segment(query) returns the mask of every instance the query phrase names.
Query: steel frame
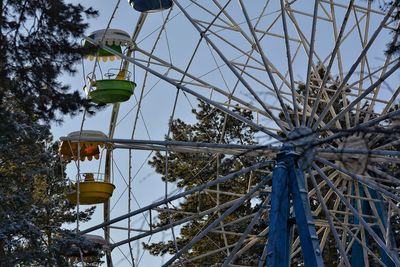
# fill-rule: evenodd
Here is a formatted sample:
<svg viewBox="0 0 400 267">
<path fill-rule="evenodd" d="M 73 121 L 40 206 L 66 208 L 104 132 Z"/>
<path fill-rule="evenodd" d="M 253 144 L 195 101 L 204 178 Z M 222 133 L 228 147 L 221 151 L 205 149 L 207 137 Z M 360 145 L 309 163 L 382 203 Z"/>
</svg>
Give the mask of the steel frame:
<svg viewBox="0 0 400 267">
<path fill-rule="evenodd" d="M 269 227 L 270 227 L 267 246 L 266 266 L 273 267 L 288 267 L 290 263 L 291 243 L 291 235 L 295 221 L 297 226 L 305 264 L 306 266 L 317 267 L 324 266 L 320 249 L 319 239 L 316 233 L 315 224 L 314 220 L 312 216 L 304 177 L 298 163 L 298 159 L 299 155 L 294 151 L 293 147 L 284 145 L 281 152 L 277 155 L 277 164 L 273 171 L 272 182 L 271 208 L 270 212 Z M 289 211 L 293 208 L 293 212 Z"/>
</svg>

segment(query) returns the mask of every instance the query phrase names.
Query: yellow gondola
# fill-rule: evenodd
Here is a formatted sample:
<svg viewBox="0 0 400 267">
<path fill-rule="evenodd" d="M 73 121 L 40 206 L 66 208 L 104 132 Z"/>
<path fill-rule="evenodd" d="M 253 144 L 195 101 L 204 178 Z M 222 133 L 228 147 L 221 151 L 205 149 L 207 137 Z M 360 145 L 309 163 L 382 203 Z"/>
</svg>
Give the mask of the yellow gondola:
<svg viewBox="0 0 400 267">
<path fill-rule="evenodd" d="M 86 173 L 82 175 L 85 177 L 84 181 L 79 183 L 79 204 L 86 205 L 90 205 L 103 203 L 107 201 L 112 195 L 115 187 L 112 183 L 106 182 L 99 180 L 94 180 L 94 173 Z M 67 195 L 67 199 L 73 204 L 78 204 L 77 197 L 77 190 L 76 192 L 77 185 L 73 183 L 72 189 Z"/>
</svg>

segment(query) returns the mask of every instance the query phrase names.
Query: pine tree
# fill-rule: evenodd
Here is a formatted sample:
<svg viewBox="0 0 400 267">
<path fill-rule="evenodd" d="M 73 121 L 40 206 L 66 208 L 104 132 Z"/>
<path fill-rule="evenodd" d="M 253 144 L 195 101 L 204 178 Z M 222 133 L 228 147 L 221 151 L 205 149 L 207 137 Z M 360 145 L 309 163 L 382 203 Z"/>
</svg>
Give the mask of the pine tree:
<svg viewBox="0 0 400 267">
<path fill-rule="evenodd" d="M 62 115 L 68 114 L 76 115 L 85 108 L 91 113 L 94 107 L 76 91 L 71 93 L 68 87 L 58 81 L 62 73 L 75 74 L 74 64 L 88 51 L 81 48 L 80 37 L 88 26 L 83 17 L 94 17 L 98 13 L 91 8 L 87 9 L 80 5 L 67 4 L 62 0 L 47 1 L 43 0 L 34 1 L 0 0 L 0 158 L 0 266 L 68 266 L 75 262 L 62 254 L 73 246 L 84 250 L 94 248 L 94 244 L 68 230 L 62 229 L 62 224 L 76 221 L 77 214 L 71 210 L 72 206 L 67 203 L 65 196 L 67 183 L 64 172 L 57 155 L 57 144 L 53 143 L 50 131 L 50 122 L 62 122 Z M 78 214 L 81 221 L 89 220 L 94 209 L 89 209 Z"/>
<path fill-rule="evenodd" d="M 187 190 L 198 185 L 215 179 L 219 176 L 223 176 L 249 166 L 262 159 L 252 156 L 245 155 L 233 157 L 229 155 L 217 155 L 210 153 L 198 153 L 192 154 L 171 152 L 168 156 L 168 177 L 165 176 L 165 155 L 158 153 L 148 163 L 169 182 L 175 182 L 180 189 Z M 244 124 L 203 102 L 199 102 L 198 110 L 192 110 L 198 121 L 193 124 L 188 124 L 179 119 L 174 120 L 171 127 L 172 139 L 182 141 L 238 144 L 247 145 L 256 144 L 254 136 L 257 131 Z M 172 208 L 178 211 L 197 213 L 217 206 L 217 194 L 202 192 L 200 194 L 187 197 L 179 206 Z M 189 241 L 202 229 L 208 225 L 218 217 L 218 212 L 199 218 L 184 225 L 180 230 L 180 234 L 176 241 L 180 248 Z M 191 259 L 206 252 L 225 246 L 224 240 L 221 234 L 212 232 L 193 247 L 190 252 L 185 254 L 182 258 Z M 251 185 L 257 184 L 260 180 L 260 173 L 254 173 L 241 176 L 220 185 L 219 190 L 223 192 L 233 192 L 239 194 L 243 194 L 247 192 L 249 185 L 249 180 L 251 175 Z M 143 246 L 154 255 L 162 255 L 166 253 L 175 254 L 175 243 L 171 240 Z M 224 221 L 225 224 L 258 211 L 258 205 L 252 205 L 251 201 L 247 201 Z M 204 258 L 190 262 L 185 266 L 211 266 L 222 262 L 226 255 L 223 251 Z M 263 248 L 261 244 L 257 249 L 244 254 L 235 262 L 239 264 L 255 265 Z M 224 230 L 238 233 L 243 232 L 248 223 L 248 219 L 235 224 L 227 225 Z M 158 226 L 168 224 L 170 218 L 166 210 L 159 214 L 160 221 Z M 218 203 L 222 204 L 237 198 L 232 196 L 221 193 Z M 248 119 L 252 119 L 251 112 L 236 108 L 235 112 Z M 171 219 L 175 221 L 183 218 L 184 214 L 177 212 L 172 212 Z M 234 244 L 238 239 L 237 235 L 227 235 L 228 244 Z M 255 233 L 259 230 L 257 226 L 251 234 Z M 215 186 L 210 190 L 217 190 Z M 264 198 L 260 195 L 259 199 Z"/>
<path fill-rule="evenodd" d="M 390 7 L 394 5 L 396 7 L 393 13 L 393 19 L 395 22 L 395 26 L 392 30 L 392 34 L 393 38 L 387 45 L 387 48 L 386 53 L 388 54 L 399 55 L 400 53 L 400 41 L 398 37 L 398 35 L 400 32 L 400 24 L 399 26 L 400 18 L 400 2 L 398 1 L 389 0 L 385 0 L 380 6 L 383 11 L 387 11 Z"/>
<path fill-rule="evenodd" d="M 53 143 L 48 126 L 30 122 L 29 126 L 24 129 L 25 133 L 14 140 L 0 155 L 0 200 L 2 204 L 0 208 L 0 266 L 15 266 L 19 265 L 30 266 L 66 266 L 70 260 L 62 254 L 62 251 L 77 245 L 87 250 L 94 245 L 70 231 L 62 229 L 62 224 L 75 222 L 77 214 L 71 210 L 73 206 L 66 201 L 67 181 L 65 177 L 65 168 L 61 163 L 58 154 L 58 143 Z M 80 221 L 87 221 L 95 209 L 91 208 L 80 213 Z"/>
<path fill-rule="evenodd" d="M 14 132 L 16 127 L 13 109 L 7 102 L 11 99 L 15 101 L 14 105 L 30 117 L 44 122 L 61 121 L 60 114 L 77 114 L 82 107 L 90 108 L 92 106 L 86 99 L 82 98 L 78 91 L 70 92 L 68 87 L 59 82 L 58 78 L 63 73 L 75 74 L 74 66 L 88 51 L 82 48 L 80 42 L 81 36 L 89 25 L 83 22 L 83 16 L 92 17 L 98 13 L 91 8 L 87 9 L 80 5 L 67 4 L 62 0 L 46 1 L 48 0 L 28 1 L 13 0 L 7 1 L 0 0 L 0 103 L 1 107 L 0 112 L 1 119 L 0 124 L 0 130 L 3 134 L 8 131 Z"/>
</svg>

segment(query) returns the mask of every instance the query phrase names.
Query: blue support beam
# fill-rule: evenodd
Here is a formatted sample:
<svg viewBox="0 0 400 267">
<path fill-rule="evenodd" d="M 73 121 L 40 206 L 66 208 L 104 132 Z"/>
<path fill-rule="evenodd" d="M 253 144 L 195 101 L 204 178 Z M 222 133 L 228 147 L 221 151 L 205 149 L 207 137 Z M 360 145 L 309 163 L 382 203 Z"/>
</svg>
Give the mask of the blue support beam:
<svg viewBox="0 0 400 267">
<path fill-rule="evenodd" d="M 273 171 L 272 180 L 271 208 L 270 210 L 268 242 L 262 255 L 266 255 L 266 261 L 260 261 L 259 266 L 278 267 L 286 267 L 290 266 L 292 221 L 291 217 L 294 217 L 299 235 L 305 267 L 320 267 L 324 266 L 318 237 L 316 231 L 314 220 L 312 216 L 304 177 L 298 159 L 299 157 L 292 147 L 284 145 L 277 157 L 277 163 Z M 382 201 L 375 201 L 375 205 L 378 215 L 384 226 L 385 232 L 382 232 L 380 227 L 376 225 L 372 227 L 376 234 L 381 238 L 385 237 L 388 226 L 387 224 L 388 214 L 387 208 Z M 356 241 L 352 244 L 350 260 L 352 267 L 365 267 L 363 246 Z M 361 199 L 360 213 L 367 215 L 373 215 L 369 200 Z M 385 249 L 379 248 L 382 262 L 389 267 L 395 267 L 395 265 L 388 255 Z M 357 189 L 360 193 L 360 197 L 364 197 L 367 195 L 363 188 L 357 183 L 351 189 L 354 193 Z M 367 189 L 372 199 L 379 199 L 379 195 L 375 190 Z M 390 245 L 395 246 L 395 239 L 389 228 L 389 240 Z M 359 224 L 358 218 L 354 215 L 352 223 Z M 370 235 L 363 229 L 367 241 Z M 356 200 L 352 200 L 352 206 L 357 207 Z M 293 213 L 289 214 L 292 207 Z M 395 251 L 395 247 L 391 248 Z"/>
<path fill-rule="evenodd" d="M 319 240 L 316 232 L 314 220 L 312 216 L 308 197 L 308 193 L 305 186 L 305 180 L 301 171 L 295 167 L 295 163 L 293 158 L 291 158 L 292 161 L 290 165 L 293 166 L 290 171 L 291 188 L 296 224 L 298 229 L 305 266 L 315 267 L 324 266 L 320 248 Z"/>
<path fill-rule="evenodd" d="M 387 227 L 391 227 L 387 225 L 388 214 L 387 207 L 384 206 L 382 201 L 380 202 L 375 202 L 375 206 L 377 210 L 378 215 L 381 220 L 385 230 L 387 231 Z M 383 263 L 388 267 L 395 267 L 394 263 L 390 258 L 384 249 L 380 248 L 380 253 L 382 260 Z M 372 226 L 373 230 L 377 233 L 379 237 L 383 239 L 386 233 L 382 233 L 382 232 L 378 226 Z M 393 235 L 393 233 L 389 228 L 389 235 L 388 235 L 390 246 L 395 246 L 395 239 Z M 368 189 L 372 199 L 381 199 L 375 190 L 369 189 Z M 394 249 L 393 247 L 391 248 Z"/>
<path fill-rule="evenodd" d="M 355 241 L 351 249 L 351 267 L 364 267 L 365 265 L 363 254 L 363 249 L 359 242 Z M 375 205 L 378 215 L 382 222 L 384 229 L 386 230 L 388 226 L 387 223 L 387 219 L 388 213 L 383 204 L 383 202 L 375 202 Z M 379 250 L 382 262 L 388 267 L 395 267 L 394 262 L 390 258 L 384 249 L 380 248 Z M 370 204 L 368 200 L 361 200 L 361 206 L 362 214 L 369 215 L 373 215 Z M 378 225 L 375 225 L 371 227 L 379 237 L 383 239 L 383 238 L 386 233 L 383 233 Z M 372 189 L 367 189 L 372 199 L 380 199 L 376 191 Z M 395 240 L 392 231 L 389 230 L 389 238 L 390 244 L 395 245 Z M 366 195 L 363 188 L 357 183 L 361 197 L 365 197 Z M 359 224 L 358 218 L 354 217 L 354 224 Z M 355 208 L 358 205 L 355 205 L 356 200 L 352 200 L 352 204 Z M 365 230 L 363 230 L 367 240 L 369 235 Z M 353 192 L 355 189 L 353 185 Z"/>
<path fill-rule="evenodd" d="M 267 266 L 278 266 L 289 267 L 290 249 L 289 241 L 290 233 L 288 225 L 289 213 L 289 174 L 287 166 L 284 162 L 278 162 L 273 171 L 272 182 L 271 205 L 269 223 L 270 227 L 269 232 L 267 248 Z"/>
<path fill-rule="evenodd" d="M 276 166 L 273 171 L 272 182 L 271 207 L 270 214 L 266 266 L 271 267 L 288 267 L 290 263 L 291 239 L 290 200 L 292 199 L 294 215 L 300 238 L 300 242 L 304 258 L 305 267 L 320 267 L 324 266 L 318 240 L 316 233 L 314 221 L 311 212 L 304 177 L 298 166 L 297 160 L 298 156 L 291 147 L 284 146 L 281 153 L 278 154 Z"/>
<path fill-rule="evenodd" d="M 353 244 L 351 250 L 350 262 L 352 267 L 364 267 L 365 265 L 363 253 L 363 248 L 361 244 L 356 239 Z M 367 213 L 366 208 L 366 201 L 362 199 L 361 204 L 361 209 L 360 213 L 365 214 Z M 352 206 L 358 209 L 357 201 L 358 200 L 354 199 L 351 202 Z M 353 218 L 353 223 L 355 224 L 359 224 L 359 220 L 355 215 Z M 363 195 L 363 191 L 359 186 L 357 183 L 361 198 Z M 357 195 L 354 193 L 356 190 L 355 185 L 352 186 L 353 195 Z M 367 238 L 367 234 L 364 229 L 360 229 L 360 234 L 362 230 L 363 231 Z"/>
</svg>

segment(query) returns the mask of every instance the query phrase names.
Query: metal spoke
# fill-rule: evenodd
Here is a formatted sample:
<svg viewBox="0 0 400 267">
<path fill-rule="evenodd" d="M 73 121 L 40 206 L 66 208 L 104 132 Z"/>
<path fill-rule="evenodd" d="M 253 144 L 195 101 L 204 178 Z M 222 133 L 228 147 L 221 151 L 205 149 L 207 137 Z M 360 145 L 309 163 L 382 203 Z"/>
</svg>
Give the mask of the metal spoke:
<svg viewBox="0 0 400 267">
<path fill-rule="evenodd" d="M 265 69 L 272 84 L 275 94 L 278 99 L 290 129 L 293 129 L 293 125 L 291 119 L 290 119 L 288 111 L 284 102 L 283 101 L 280 93 L 274 78 L 270 68 L 270 61 L 269 61 L 264 53 L 263 49 L 255 32 L 245 6 L 244 5 L 242 0 L 239 0 L 239 2 L 248 25 L 248 27 L 252 35 L 257 47 L 257 51 L 258 51 L 262 59 Z"/>
<path fill-rule="evenodd" d="M 364 57 L 369 49 L 388 20 L 391 16 L 391 15 L 395 8 L 394 4 L 388 11 L 388 12 L 384 18 L 381 22 L 379 26 L 375 31 L 355 62 L 349 70 L 348 73 L 341 82 L 340 86 L 332 97 L 330 101 L 325 107 L 317 121 L 314 123 L 313 128 L 315 130 L 323 119 L 324 119 L 329 109 L 337 98 L 346 85 L 347 82 L 353 74 L 360 62 Z M 380 84 L 381 82 L 377 83 Z"/>
<path fill-rule="evenodd" d="M 378 184 L 375 182 L 366 180 L 359 176 L 354 174 L 348 170 L 341 167 L 337 165 L 332 163 L 329 161 L 319 157 L 315 158 L 322 163 L 326 164 L 326 165 L 330 166 L 340 172 L 347 175 L 362 184 L 367 186 L 372 189 L 381 193 L 386 196 L 391 198 L 396 201 L 400 202 L 400 197 L 384 189 Z"/>
<path fill-rule="evenodd" d="M 320 101 L 321 96 L 326 84 L 328 80 L 329 74 L 333 65 L 336 55 L 339 57 L 340 50 L 339 50 L 342 39 L 349 17 L 351 11 L 353 7 L 354 1 L 355 0 L 350 0 L 349 4 L 340 29 L 339 34 L 336 39 L 335 46 L 331 54 L 330 60 L 326 69 L 326 71 L 322 81 L 312 108 L 310 119 L 308 122 L 307 126 L 310 127 Z"/>
<path fill-rule="evenodd" d="M 357 217 L 362 226 L 364 227 L 382 249 L 384 249 L 391 259 L 396 265 L 400 265 L 400 261 L 397 254 L 393 253 L 394 252 L 389 249 L 388 249 L 386 245 L 364 219 L 360 214 L 341 193 L 332 183 L 314 162 L 313 164 L 313 168 L 317 170 L 319 174 L 335 192 L 337 195 L 346 206 L 352 211 L 353 215 Z"/>
<path fill-rule="evenodd" d="M 246 81 L 242 78 L 238 72 L 232 65 L 228 59 L 226 58 L 222 52 L 210 39 L 199 27 L 193 20 L 186 10 L 183 8 L 177 0 L 173 0 L 174 2 L 197 30 L 203 37 L 211 46 L 217 53 L 227 66 L 232 72 L 241 82 L 257 101 L 264 109 L 274 121 L 281 129 L 282 131 L 286 133 L 287 132 L 286 128 L 282 125 L 281 121 L 273 114 L 272 113 L 261 99 L 257 94 Z"/>
<path fill-rule="evenodd" d="M 281 11 L 283 30 L 284 28 L 285 43 L 286 53 L 287 59 L 288 69 L 290 80 L 290 89 L 292 93 L 292 99 L 294 114 L 294 119 L 296 127 L 300 127 L 300 123 L 298 111 L 297 98 L 296 100 L 297 93 L 295 89 L 293 72 L 292 63 L 292 59 L 289 40 L 290 41 L 287 27 L 286 14 L 285 8 L 283 0 L 280 0 Z"/>
<path fill-rule="evenodd" d="M 314 47 L 315 43 L 316 27 L 317 23 L 318 7 L 319 0 L 315 0 L 314 5 L 313 18 L 311 34 L 310 48 L 307 67 L 307 75 L 305 89 L 305 93 L 303 107 L 302 124 L 300 125 L 305 126 L 306 126 L 306 117 L 307 119 L 306 112 L 308 104 L 308 100 L 310 87 L 311 77 L 311 71 L 313 63 Z"/>
<path fill-rule="evenodd" d="M 344 261 L 346 267 L 347 266 L 351 266 L 349 261 L 348 261 L 344 247 L 343 247 L 340 239 L 336 229 L 334 225 L 332 217 L 325 203 L 325 199 L 323 199 L 322 195 L 316 181 L 314 176 L 312 173 L 311 169 L 309 169 L 309 172 L 311 180 L 315 190 L 316 190 L 316 194 L 319 201 L 325 214 L 326 218 L 328 221 L 329 226 L 332 233 L 336 242 L 339 252 Z"/>
<path fill-rule="evenodd" d="M 197 235 L 186 245 L 162 266 L 164 267 L 168 266 L 172 263 L 177 259 L 179 259 L 182 254 L 186 252 L 196 243 L 202 238 L 213 228 L 233 212 L 247 200 L 257 191 L 261 189 L 266 183 L 269 179 L 264 178 L 261 182 L 250 191 L 241 198 L 218 218 L 209 225 L 202 231 Z"/>
</svg>

